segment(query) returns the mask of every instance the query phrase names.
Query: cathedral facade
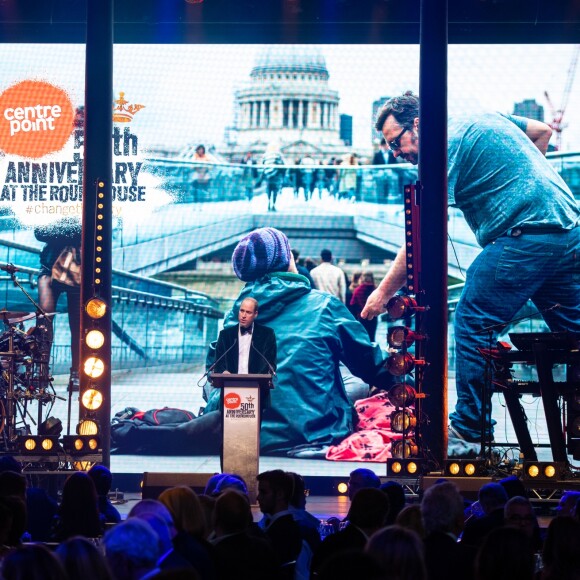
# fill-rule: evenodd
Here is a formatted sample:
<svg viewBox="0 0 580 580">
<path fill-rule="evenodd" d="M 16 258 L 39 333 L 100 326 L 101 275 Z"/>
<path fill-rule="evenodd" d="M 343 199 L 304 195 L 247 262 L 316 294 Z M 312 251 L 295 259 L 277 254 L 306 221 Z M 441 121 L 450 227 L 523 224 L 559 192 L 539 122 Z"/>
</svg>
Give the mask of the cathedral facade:
<svg viewBox="0 0 580 580">
<path fill-rule="evenodd" d="M 291 46 L 277 45 L 262 48 L 257 54 L 247 85 L 234 93 L 234 125 L 226 130 L 224 146 L 220 148 L 220 154 L 231 162 L 239 162 L 249 153 L 259 158 L 269 144 L 277 145 L 287 162 L 291 163 L 307 155 L 318 161 L 327 161 L 332 157 L 339 157 L 350 150 L 340 138 L 339 94 L 329 86 L 329 75 L 321 48 L 314 46 Z"/>
</svg>

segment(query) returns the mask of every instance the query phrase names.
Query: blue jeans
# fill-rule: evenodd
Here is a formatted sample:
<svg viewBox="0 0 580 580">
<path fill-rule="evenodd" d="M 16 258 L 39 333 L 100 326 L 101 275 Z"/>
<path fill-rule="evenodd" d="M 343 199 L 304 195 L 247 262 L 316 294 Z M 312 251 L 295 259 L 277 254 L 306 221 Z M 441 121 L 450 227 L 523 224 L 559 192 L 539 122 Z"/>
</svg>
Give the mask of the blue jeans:
<svg viewBox="0 0 580 580">
<path fill-rule="evenodd" d="M 491 430 L 491 393 L 482 394 L 485 381 L 486 363 L 476 349 L 489 347 L 490 337 L 488 332 L 478 333 L 482 328 L 512 320 L 526 303 L 529 298 L 540 311 L 559 304 L 557 308 L 542 315 L 551 331 L 570 331 L 580 333 L 580 226 L 566 233 L 522 234 L 518 237 L 500 237 L 484 248 L 468 270 L 466 282 L 455 314 L 456 370 L 457 402 L 454 412 L 450 414 L 451 425 L 468 441 L 481 441 L 481 418 L 484 411 Z M 498 329 L 492 332 L 491 345 L 495 346 L 498 335 Z"/>
</svg>

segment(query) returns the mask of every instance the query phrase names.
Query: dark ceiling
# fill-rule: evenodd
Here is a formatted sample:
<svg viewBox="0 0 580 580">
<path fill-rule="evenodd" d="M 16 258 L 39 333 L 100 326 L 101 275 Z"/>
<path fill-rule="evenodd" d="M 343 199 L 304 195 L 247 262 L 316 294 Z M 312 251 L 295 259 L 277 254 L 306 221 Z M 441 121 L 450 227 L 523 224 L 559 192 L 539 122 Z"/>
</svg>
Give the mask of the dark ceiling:
<svg viewBox="0 0 580 580">
<path fill-rule="evenodd" d="M 197 3 L 193 0 L 117 0 L 114 11 L 115 41 L 122 43 L 187 43 L 208 42 L 231 43 L 289 43 L 293 42 L 326 43 L 416 43 L 419 39 L 420 0 L 207 0 Z M 449 0 L 449 41 L 453 43 L 533 43 L 580 42 L 580 0 Z M 3 42 L 84 42 L 86 22 L 86 0 L 0 0 L 0 27 Z"/>
</svg>

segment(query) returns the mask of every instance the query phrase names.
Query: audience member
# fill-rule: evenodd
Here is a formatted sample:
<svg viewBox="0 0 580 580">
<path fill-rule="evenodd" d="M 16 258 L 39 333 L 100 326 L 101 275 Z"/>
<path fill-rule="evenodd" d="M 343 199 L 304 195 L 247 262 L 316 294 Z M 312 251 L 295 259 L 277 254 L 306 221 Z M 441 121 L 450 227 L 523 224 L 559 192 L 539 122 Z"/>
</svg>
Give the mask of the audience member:
<svg viewBox="0 0 580 580">
<path fill-rule="evenodd" d="M 458 543 L 457 539 L 463 528 L 464 517 L 463 510 L 463 499 L 455 485 L 450 482 L 444 481 L 433 485 L 426 490 L 421 505 L 425 534 L 425 562 L 430 580 L 469 580 L 473 574 L 472 565 L 473 551 Z"/>
<path fill-rule="evenodd" d="M 300 474 L 293 472 L 287 472 L 293 481 L 293 492 L 289 502 L 289 510 L 292 514 L 294 519 L 300 528 L 302 537 L 307 541 L 311 549 L 314 551 L 320 542 L 319 528 L 320 524 L 320 520 L 306 510 L 307 493 L 304 479 Z"/>
<path fill-rule="evenodd" d="M 380 489 L 388 496 L 390 508 L 388 516 L 384 525 L 393 525 L 398 515 L 405 506 L 406 499 L 404 489 L 401 484 L 395 481 L 388 481 L 381 485 L 380 484 Z"/>
<path fill-rule="evenodd" d="M 580 580 L 580 524 L 570 516 L 557 516 L 549 524 L 542 553 L 543 569 L 541 576 L 542 580 Z"/>
<path fill-rule="evenodd" d="M 8 554 L 4 559 L 2 565 L 2 580 L 73 580 L 67 579 L 67 575 L 57 556 L 44 546 L 39 544 L 27 544 L 17 548 Z"/>
<path fill-rule="evenodd" d="M 580 491 L 572 491 L 568 490 L 563 493 L 561 497 L 558 505 L 556 509 L 557 515 L 562 516 L 572 516 L 578 501 L 580 500 Z"/>
<path fill-rule="evenodd" d="M 506 526 L 518 528 L 524 531 L 530 541 L 533 553 L 542 549 L 542 540 L 538 521 L 529 499 L 519 496 L 515 496 L 506 503 L 504 509 L 504 521 Z"/>
<path fill-rule="evenodd" d="M 256 580 L 270 580 L 277 577 L 278 565 L 273 551 L 268 541 L 249 532 L 249 527 L 252 521 L 252 515 L 250 506 L 247 496 L 234 490 L 227 490 L 216 500 L 214 520 L 215 537 L 212 542 L 215 548 L 218 580 L 245 580 L 249 578 Z"/>
<path fill-rule="evenodd" d="M 293 489 L 293 480 L 288 474 L 281 470 L 273 470 L 260 473 L 257 477 L 258 485 L 257 501 L 261 511 L 267 517 L 264 529 L 265 533 L 273 548 L 278 564 L 285 567 L 289 574 L 293 574 L 293 565 L 297 560 L 301 550 L 303 538 L 298 525 L 289 510 L 289 503 Z"/>
<path fill-rule="evenodd" d="M 484 515 L 480 517 L 471 517 L 465 524 L 465 528 L 462 537 L 462 542 L 467 545 L 473 546 L 477 548 L 481 545 L 486 535 L 492 530 L 504 526 L 504 507 L 508 499 L 507 493 L 502 485 L 498 483 L 492 482 L 481 487 L 478 496 L 479 503 Z"/>
<path fill-rule="evenodd" d="M 389 499 L 380 489 L 362 488 L 354 495 L 347 517 L 349 523 L 345 528 L 326 537 L 313 555 L 311 573 L 319 573 L 325 563 L 334 555 L 350 549 L 356 549 L 363 550 L 369 537 L 383 526 L 389 511 Z"/>
<path fill-rule="evenodd" d="M 424 559 L 424 550 L 422 540 L 415 532 L 396 525 L 392 525 L 375 532 L 368 541 L 365 551 L 372 556 L 382 568 L 386 578 L 395 578 L 399 580 L 427 580 L 427 574 Z"/>
<path fill-rule="evenodd" d="M 112 527 L 105 535 L 103 541 L 106 558 L 115 580 L 139 580 L 146 576 L 151 577 L 158 569 L 156 564 L 160 556 L 160 552 L 158 536 L 149 524 L 137 517 L 132 517 Z"/>
<path fill-rule="evenodd" d="M 413 505 L 410 505 L 403 508 L 396 517 L 395 524 L 404 528 L 415 532 L 422 540 L 425 536 L 425 530 L 423 524 L 420 504 Z"/>
<path fill-rule="evenodd" d="M 356 550 L 349 549 L 331 556 L 320 568 L 313 578 L 320 580 L 352 580 L 357 578 L 367 580 L 385 580 L 384 574 L 381 568 L 376 562 L 373 557 L 365 553 L 360 548 Z"/>
<path fill-rule="evenodd" d="M 94 543 L 87 539 L 82 537 L 74 537 L 65 541 L 58 546 L 55 551 L 65 570 L 68 576 L 69 580 L 110 580 L 112 576 L 103 553 L 98 549 Z"/>
<path fill-rule="evenodd" d="M 21 545 L 22 540 L 25 535 L 26 527 L 26 505 L 23 499 L 17 496 L 0 497 L 0 528 L 1 532 L 0 543 L 0 551 L 7 552 L 6 548 L 15 547 Z"/>
<path fill-rule="evenodd" d="M 502 479 L 498 482 L 505 490 L 509 499 L 518 496 L 525 497 L 527 496 L 527 492 L 525 487 L 521 480 L 517 476 L 513 475 Z"/>
<path fill-rule="evenodd" d="M 56 517 L 52 540 L 60 542 L 77 535 L 92 538 L 101 536 L 103 532 L 103 525 L 98 508 L 96 491 L 92 479 L 84 472 L 76 472 L 69 476 L 64 485 L 62 493 L 62 500 Z"/>
<path fill-rule="evenodd" d="M 475 560 L 474 574 L 475 580 L 532 580 L 534 576 L 534 556 L 525 533 L 519 529 L 505 527 L 492 530 L 484 540 Z"/>
<path fill-rule="evenodd" d="M 365 468 L 357 468 L 350 473 L 348 484 L 348 496 L 351 501 L 356 493 L 361 489 L 370 488 L 378 489 L 381 485 L 380 478 L 371 469 Z"/>
<path fill-rule="evenodd" d="M 118 523 L 122 520 L 120 514 L 107 497 L 112 485 L 112 475 L 109 469 L 103 465 L 93 465 L 87 473 L 94 483 L 98 498 L 98 509 L 103 518 L 106 523 Z"/>
<path fill-rule="evenodd" d="M 248 494 L 247 486 L 243 478 L 236 474 L 225 474 L 217 483 L 214 490 L 212 496 L 217 497 L 226 490 L 233 489 L 242 493 L 246 495 Z"/>
</svg>

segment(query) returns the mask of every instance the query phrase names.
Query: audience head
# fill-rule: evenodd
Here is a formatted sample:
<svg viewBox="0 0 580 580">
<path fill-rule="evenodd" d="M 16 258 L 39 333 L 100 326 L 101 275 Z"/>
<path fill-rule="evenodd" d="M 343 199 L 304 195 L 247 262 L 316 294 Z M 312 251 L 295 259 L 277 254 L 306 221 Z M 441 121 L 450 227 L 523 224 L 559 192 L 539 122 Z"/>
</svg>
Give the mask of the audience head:
<svg viewBox="0 0 580 580">
<path fill-rule="evenodd" d="M 411 530 L 417 533 L 419 537 L 424 538 L 425 534 L 422 518 L 421 509 L 420 505 L 410 505 L 403 508 L 396 517 L 395 523 L 403 528 Z"/>
<path fill-rule="evenodd" d="M 516 496 L 507 501 L 504 507 L 504 517 L 505 525 L 509 527 L 514 527 L 520 529 L 531 539 L 533 536 L 538 525 L 536 517 L 529 499 L 520 496 Z"/>
<path fill-rule="evenodd" d="M 106 496 L 110 491 L 112 483 L 112 475 L 109 469 L 103 465 L 93 465 L 87 473 L 94 483 L 96 491 L 99 496 Z"/>
<path fill-rule="evenodd" d="M 5 471 L 0 473 L 0 496 L 16 496 L 24 499 L 26 496 L 26 479 L 20 472 Z"/>
<path fill-rule="evenodd" d="M 198 496 L 204 515 L 204 517 L 206 524 L 206 539 L 210 536 L 213 526 L 216 498 L 205 495 L 201 494 L 203 495 Z"/>
<path fill-rule="evenodd" d="M 297 509 L 305 509 L 306 505 L 306 488 L 304 478 L 300 474 L 293 472 L 287 472 L 293 480 L 293 492 L 289 502 L 291 506 Z"/>
<path fill-rule="evenodd" d="M 557 515 L 564 516 L 573 516 L 577 503 L 580 498 L 580 491 L 565 491 L 562 495 L 559 502 L 558 506 L 556 509 Z"/>
<path fill-rule="evenodd" d="M 216 497 L 225 491 L 231 489 L 235 490 L 247 495 L 248 492 L 246 483 L 241 476 L 234 474 L 225 474 L 225 476 L 218 481 L 214 491 L 212 495 Z"/>
<path fill-rule="evenodd" d="M 112 577 L 103 554 L 94 543 L 85 538 L 76 536 L 61 543 L 56 549 L 56 554 L 64 567 L 69 579 L 90 580 L 108 580 Z"/>
<path fill-rule="evenodd" d="M 498 483 L 493 482 L 484 485 L 479 489 L 478 500 L 485 514 L 488 514 L 497 509 L 503 508 L 508 500 L 508 496 L 507 493 L 502 485 Z"/>
<path fill-rule="evenodd" d="M 143 513 L 137 517 L 151 526 L 158 538 L 160 556 L 168 552 L 173 549 L 171 533 L 169 525 L 158 515 L 151 513 Z"/>
<path fill-rule="evenodd" d="M 421 505 L 421 510 L 423 518 L 423 523 L 426 535 L 436 532 L 450 533 L 458 536 L 463 528 L 463 510 L 464 508 L 463 499 L 456 486 L 452 482 L 444 481 L 431 486 L 425 491 Z"/>
<path fill-rule="evenodd" d="M 216 473 L 210 477 L 207 482 L 204 490 L 203 494 L 209 496 L 213 495 L 215 489 L 219 480 L 226 476 L 228 474 L 220 473 Z"/>
<path fill-rule="evenodd" d="M 293 260 L 287 235 L 273 227 L 263 227 L 255 230 L 242 238 L 234 250 L 232 257 L 232 263 L 236 276 L 244 282 L 254 281 L 271 272 L 282 271 L 288 271 L 289 267 Z"/>
<path fill-rule="evenodd" d="M 517 496 L 526 497 L 527 495 L 526 489 L 524 485 L 520 479 L 516 476 L 509 476 L 502 479 L 498 482 L 505 490 L 509 499 Z"/>
<path fill-rule="evenodd" d="M 381 484 L 379 478 L 372 470 L 365 468 L 359 468 L 351 471 L 348 483 L 348 496 L 351 501 L 358 490 L 365 488 L 379 488 Z"/>
<path fill-rule="evenodd" d="M 215 504 L 214 517 L 215 530 L 218 536 L 237 533 L 246 530 L 253 520 L 251 509 L 247 496 L 234 490 L 228 490 L 218 497 Z"/>
<path fill-rule="evenodd" d="M 260 473 L 257 477 L 258 485 L 258 493 L 257 500 L 261 511 L 265 514 L 273 515 L 281 511 L 288 509 L 290 499 L 293 492 L 293 479 L 289 474 L 281 470 L 272 470 Z"/>
<path fill-rule="evenodd" d="M 207 525 L 202 507 L 198 497 L 190 487 L 184 486 L 177 486 L 163 491 L 159 496 L 159 500 L 167 509 L 171 515 L 175 527 L 178 532 L 184 532 L 195 537 L 202 538 L 206 536 Z"/>
<path fill-rule="evenodd" d="M 37 544 L 28 544 L 17 548 L 8 554 L 4 558 L 2 566 L 2 576 L 3 580 L 66 580 L 67 576 L 63 566 L 55 554 L 43 545 Z"/>
<path fill-rule="evenodd" d="M 375 283 L 374 276 L 372 272 L 363 272 L 361 276 L 360 283 L 363 284 L 370 284 L 374 285 Z"/>
<path fill-rule="evenodd" d="M 4 456 L 0 457 L 0 473 L 7 471 L 15 472 L 20 474 L 22 471 L 22 467 L 21 463 L 16 460 L 13 456 L 9 455 Z"/>
<path fill-rule="evenodd" d="M 364 488 L 357 491 L 352 500 L 347 517 L 350 523 L 364 530 L 367 534 L 375 531 L 383 526 L 389 512 L 389 499 L 380 489 Z"/>
<path fill-rule="evenodd" d="M 144 515 L 149 514 L 153 514 L 161 518 L 168 526 L 171 532 L 172 537 L 176 536 L 177 531 L 171 514 L 167 507 L 164 504 L 157 500 L 149 499 L 145 499 L 136 503 L 129 512 L 128 518 L 139 518 Z"/>
<path fill-rule="evenodd" d="M 394 523 L 397 516 L 404 507 L 406 501 L 404 489 L 400 484 L 394 481 L 388 481 L 380 486 L 381 491 L 387 495 L 389 499 L 390 509 L 387 524 L 391 524 Z"/>
<path fill-rule="evenodd" d="M 21 540 L 26 530 L 27 514 L 27 510 L 25 500 L 17 496 L 0 497 L 0 516 L 2 539 L 0 543 L 9 546 L 17 546 L 21 544 Z"/>
<path fill-rule="evenodd" d="M 534 557 L 529 540 L 523 531 L 513 528 L 504 527 L 492 530 L 485 538 L 476 558 L 475 565 L 475 580 L 515 580 L 532 580 L 534 576 Z"/>
<path fill-rule="evenodd" d="M 327 249 L 323 249 L 320 254 L 322 262 L 331 262 L 332 260 L 332 253 L 331 251 Z"/>
<path fill-rule="evenodd" d="M 542 556 L 545 572 L 550 574 L 549 578 L 559 579 L 570 578 L 580 578 L 580 523 L 571 517 L 567 516 L 557 516 L 549 524 L 543 549 Z"/>
<path fill-rule="evenodd" d="M 366 552 L 372 556 L 377 561 L 389 578 L 395 578 L 399 580 L 426 580 L 427 576 L 424 560 L 424 553 L 422 540 L 415 532 L 393 524 L 374 533 L 369 540 L 366 547 Z"/>
<path fill-rule="evenodd" d="M 110 569 L 117 580 L 137 580 L 155 568 L 156 563 L 160 556 L 159 541 L 157 534 L 149 524 L 137 517 L 133 517 L 116 525 L 105 534 L 103 541 L 106 558 Z"/>
</svg>

